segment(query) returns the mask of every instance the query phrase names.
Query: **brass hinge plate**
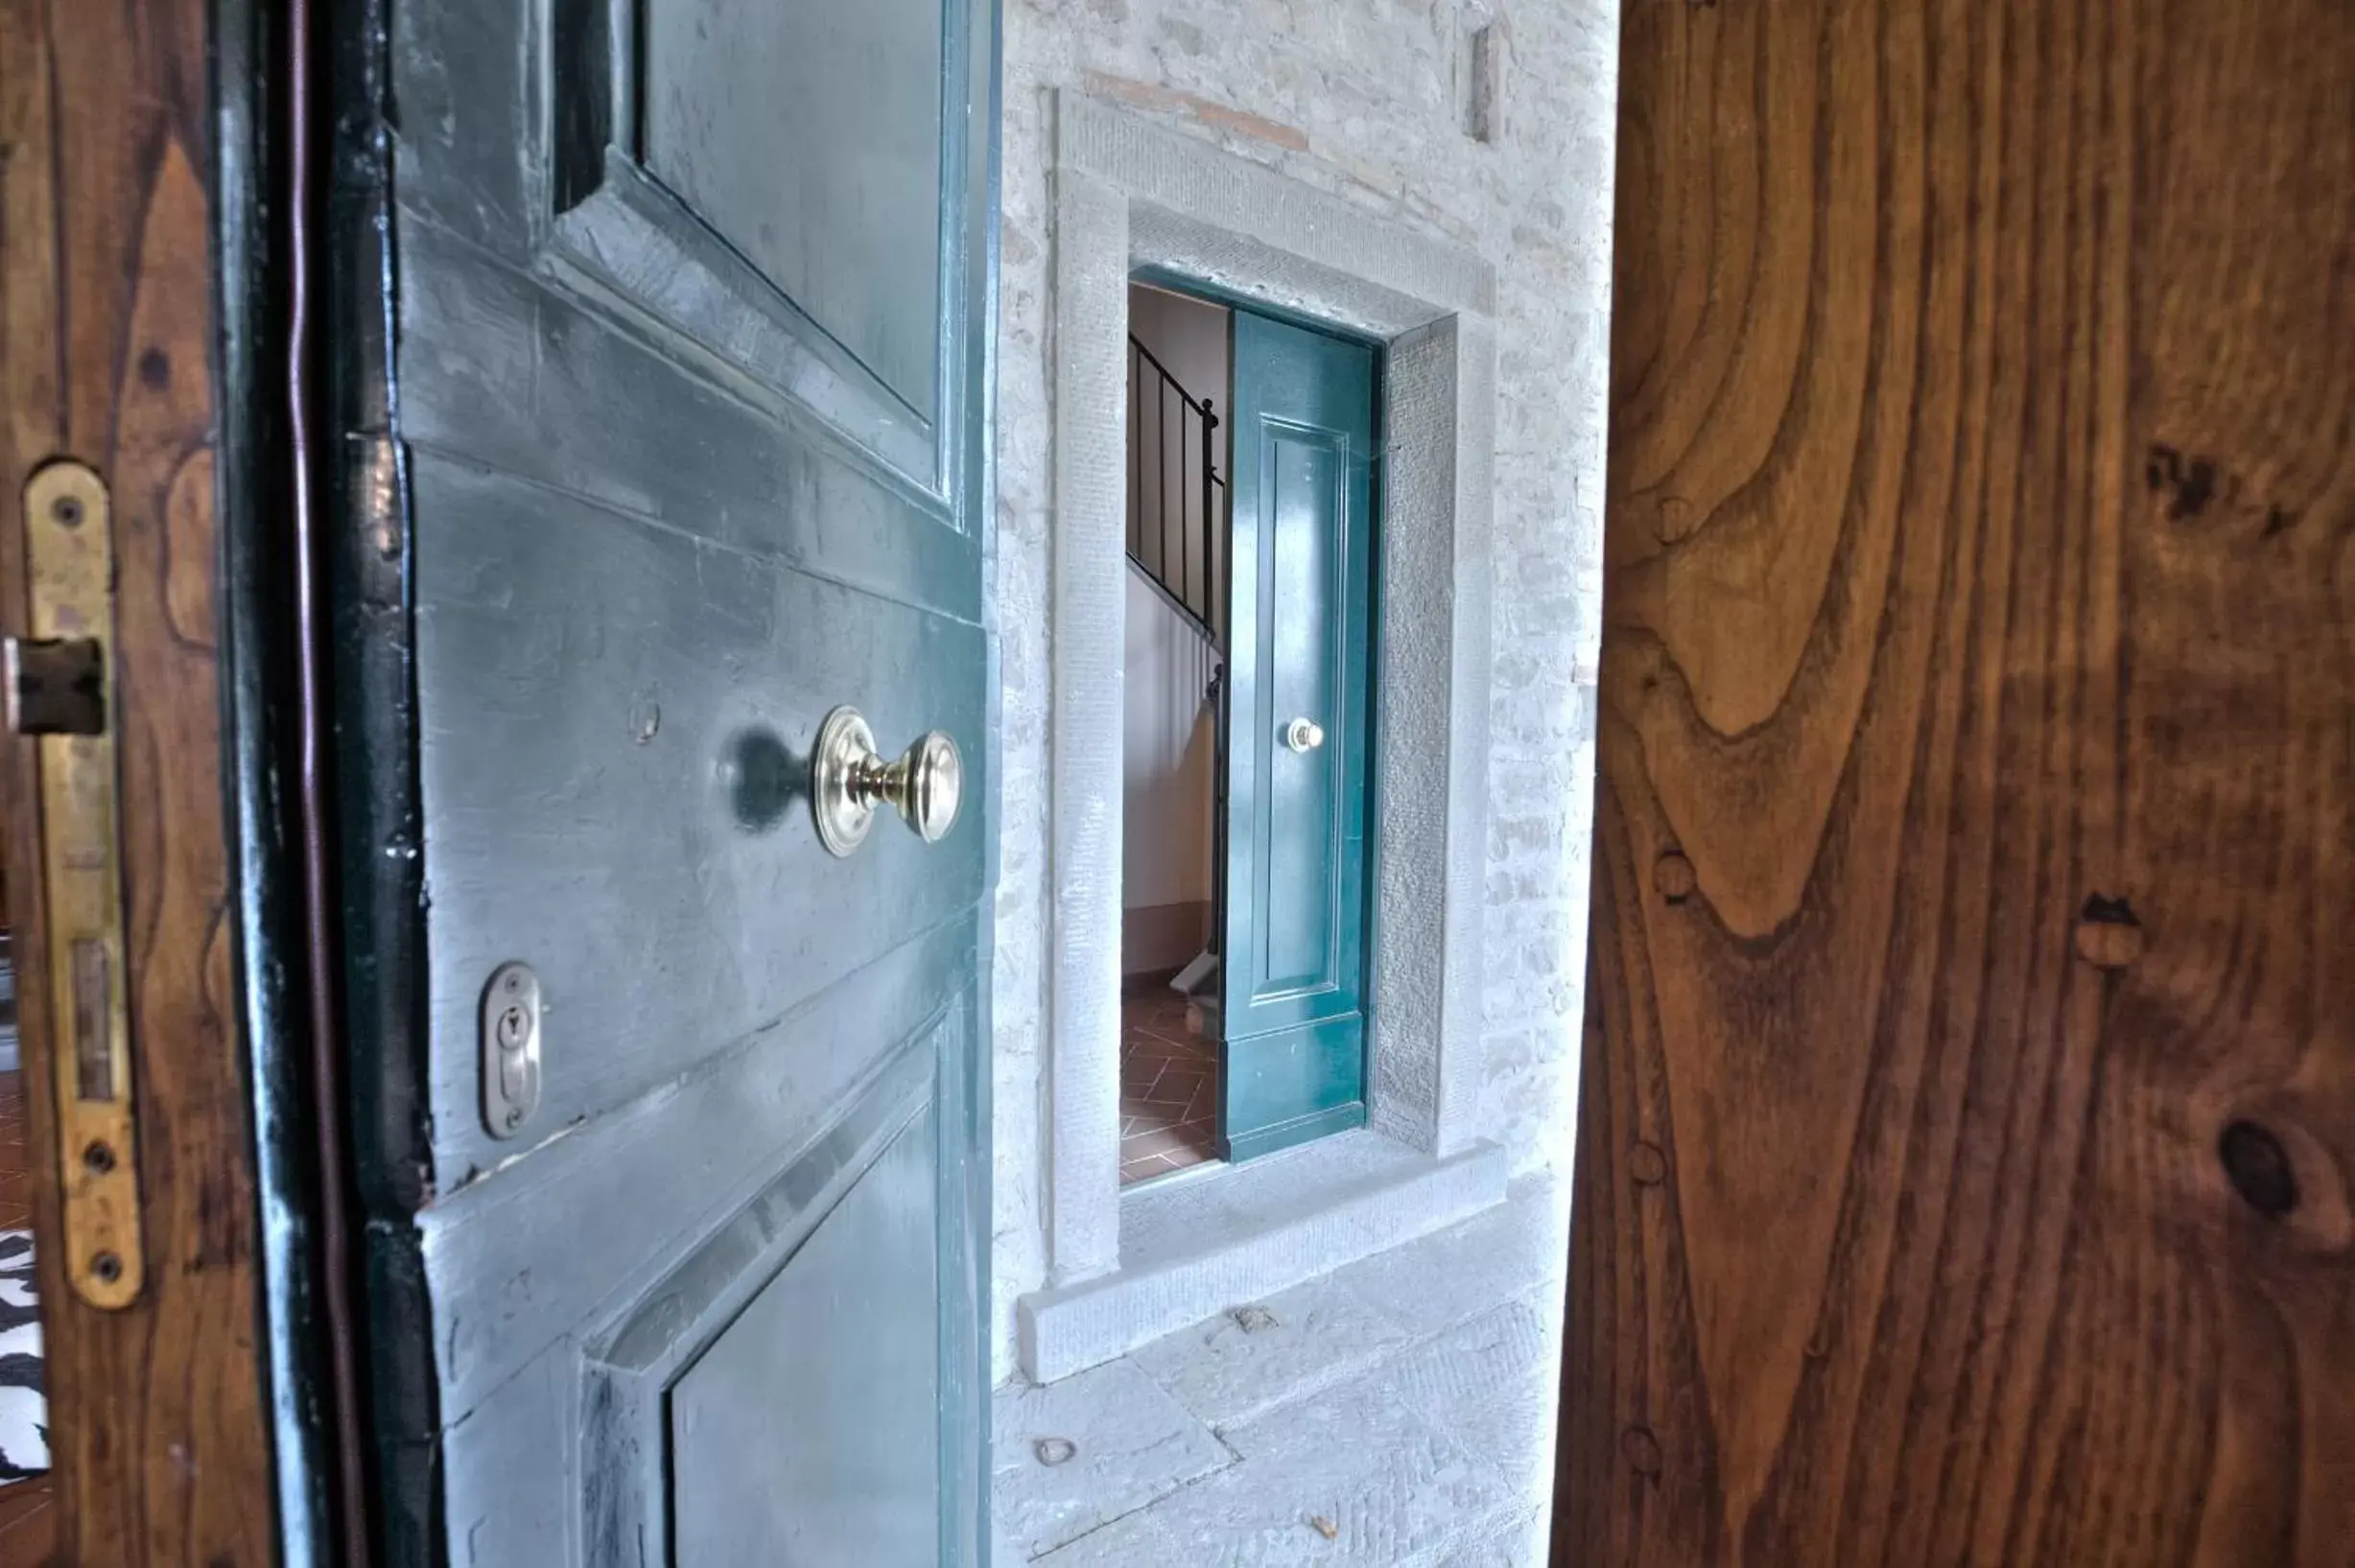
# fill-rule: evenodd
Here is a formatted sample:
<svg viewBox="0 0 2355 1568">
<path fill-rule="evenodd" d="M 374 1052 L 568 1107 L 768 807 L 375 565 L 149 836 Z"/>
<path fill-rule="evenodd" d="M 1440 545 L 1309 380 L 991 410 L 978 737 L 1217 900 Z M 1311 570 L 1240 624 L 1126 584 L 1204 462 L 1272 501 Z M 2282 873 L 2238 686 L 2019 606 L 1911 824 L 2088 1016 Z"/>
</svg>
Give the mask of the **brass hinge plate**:
<svg viewBox="0 0 2355 1568">
<path fill-rule="evenodd" d="M 113 539 L 108 490 L 90 467 L 69 460 L 47 464 L 32 477 L 23 495 L 31 637 L 10 651 L 8 703 L 12 723 L 37 737 L 50 1050 L 58 1122 L 64 1259 L 75 1293 L 92 1305 L 112 1310 L 130 1306 L 142 1292 L 143 1272 L 122 900 Z M 85 671 L 95 653 L 96 693 Z"/>
</svg>

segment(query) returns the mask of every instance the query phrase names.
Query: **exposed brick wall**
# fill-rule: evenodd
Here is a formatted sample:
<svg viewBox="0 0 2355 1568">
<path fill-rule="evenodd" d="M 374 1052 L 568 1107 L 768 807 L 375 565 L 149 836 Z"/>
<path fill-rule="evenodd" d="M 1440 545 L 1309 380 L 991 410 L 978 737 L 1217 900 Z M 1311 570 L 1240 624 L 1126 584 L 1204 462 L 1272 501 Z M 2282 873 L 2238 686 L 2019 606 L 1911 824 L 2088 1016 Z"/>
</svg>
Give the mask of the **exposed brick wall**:
<svg viewBox="0 0 2355 1568">
<path fill-rule="evenodd" d="M 1567 1159 L 1583 977 L 1599 583 L 1617 0 L 1005 0 L 1002 253 L 998 444 L 1000 506 L 996 592 L 1002 664 L 1002 834 L 995 971 L 995 1327 L 1000 1375 L 1011 1369 L 1011 1302 L 1045 1277 L 1041 1231 L 1048 669 L 1048 532 L 1051 522 L 1048 117 L 1053 89 L 1076 86 L 1483 253 L 1498 270 L 1498 360 L 1484 1085 L 1481 1131 L 1508 1144 L 1519 1169 Z M 1476 32 L 1501 28 L 1492 142 L 1472 136 Z"/>
</svg>

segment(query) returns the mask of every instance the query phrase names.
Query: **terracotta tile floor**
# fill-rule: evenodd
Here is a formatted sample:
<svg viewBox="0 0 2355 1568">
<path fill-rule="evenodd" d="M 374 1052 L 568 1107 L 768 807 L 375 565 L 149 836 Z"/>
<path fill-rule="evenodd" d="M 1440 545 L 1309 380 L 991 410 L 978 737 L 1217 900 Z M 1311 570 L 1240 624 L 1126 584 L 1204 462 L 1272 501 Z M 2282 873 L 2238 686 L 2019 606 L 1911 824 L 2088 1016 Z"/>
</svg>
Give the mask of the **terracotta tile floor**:
<svg viewBox="0 0 2355 1568">
<path fill-rule="evenodd" d="M 1218 1069 L 1216 1047 L 1188 1031 L 1184 998 L 1165 990 L 1123 999 L 1120 1066 L 1121 1180 L 1123 1184 L 1213 1159 Z"/>
</svg>

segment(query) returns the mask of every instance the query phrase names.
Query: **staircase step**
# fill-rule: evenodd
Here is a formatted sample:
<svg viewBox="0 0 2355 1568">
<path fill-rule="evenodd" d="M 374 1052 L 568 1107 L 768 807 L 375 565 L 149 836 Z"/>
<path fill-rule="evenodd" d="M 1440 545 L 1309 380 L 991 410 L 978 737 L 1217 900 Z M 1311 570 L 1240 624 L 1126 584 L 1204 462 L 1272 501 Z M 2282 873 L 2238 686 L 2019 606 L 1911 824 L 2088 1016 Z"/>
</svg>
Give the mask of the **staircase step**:
<svg viewBox="0 0 2355 1568">
<path fill-rule="evenodd" d="M 1185 966 L 1171 980 L 1171 989 L 1189 997 L 1200 995 L 1214 988 L 1219 971 L 1218 955 L 1206 950 Z"/>
</svg>

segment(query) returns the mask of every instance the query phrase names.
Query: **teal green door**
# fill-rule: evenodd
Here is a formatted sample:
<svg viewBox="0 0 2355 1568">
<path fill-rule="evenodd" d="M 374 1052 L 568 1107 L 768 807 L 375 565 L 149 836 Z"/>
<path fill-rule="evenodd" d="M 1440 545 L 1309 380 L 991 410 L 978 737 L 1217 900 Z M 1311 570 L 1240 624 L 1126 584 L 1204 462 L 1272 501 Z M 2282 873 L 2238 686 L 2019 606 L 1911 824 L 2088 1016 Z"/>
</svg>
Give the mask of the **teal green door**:
<svg viewBox="0 0 2355 1568">
<path fill-rule="evenodd" d="M 998 0 L 335 0 L 338 96 L 381 62 L 400 124 L 352 128 L 335 165 L 332 361 L 355 379 L 332 416 L 338 628 L 351 1089 L 361 1163 L 381 1568 L 975 1568 L 988 1556 L 989 925 L 997 668 L 987 609 Z M 881 755 L 927 760 L 924 787 L 895 779 L 921 829 L 858 813 Z"/>
<path fill-rule="evenodd" d="M 1373 348 L 1240 311 L 1235 316 L 1228 821 L 1223 976 L 1226 1058 L 1221 1134 L 1228 1158 L 1243 1161 L 1364 1121 L 1366 888 L 1370 810 L 1370 626 L 1376 365 Z"/>
</svg>

